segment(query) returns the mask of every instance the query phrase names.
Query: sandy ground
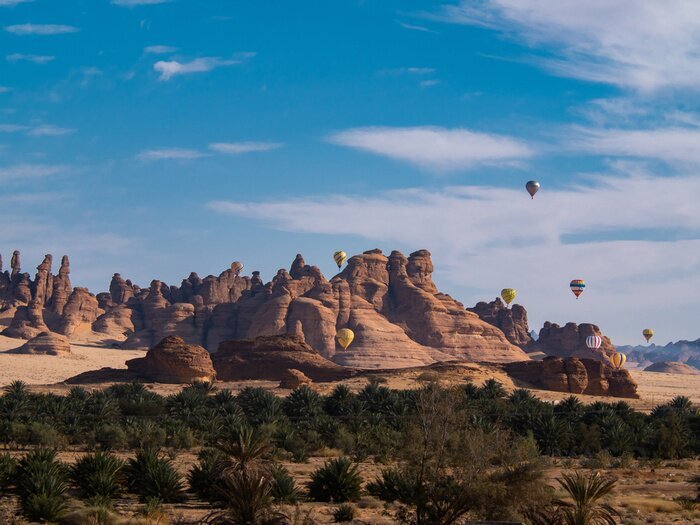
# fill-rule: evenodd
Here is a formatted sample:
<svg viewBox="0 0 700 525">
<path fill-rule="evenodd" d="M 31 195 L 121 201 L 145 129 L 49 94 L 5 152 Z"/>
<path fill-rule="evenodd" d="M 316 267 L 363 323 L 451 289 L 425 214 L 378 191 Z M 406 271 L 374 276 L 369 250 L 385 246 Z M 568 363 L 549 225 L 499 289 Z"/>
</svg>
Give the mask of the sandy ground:
<svg viewBox="0 0 700 525">
<path fill-rule="evenodd" d="M 26 341 L 0 336 L 0 386 L 6 385 L 14 380 L 19 379 L 30 385 L 47 385 L 61 382 L 80 373 L 105 367 L 118 368 L 126 368 L 125 362 L 130 359 L 145 356 L 145 351 L 122 350 L 111 348 L 109 342 L 104 340 L 102 335 L 86 332 L 79 335 L 71 344 L 72 355 L 65 357 L 34 355 L 9 354 L 5 352 L 21 346 Z"/>
</svg>

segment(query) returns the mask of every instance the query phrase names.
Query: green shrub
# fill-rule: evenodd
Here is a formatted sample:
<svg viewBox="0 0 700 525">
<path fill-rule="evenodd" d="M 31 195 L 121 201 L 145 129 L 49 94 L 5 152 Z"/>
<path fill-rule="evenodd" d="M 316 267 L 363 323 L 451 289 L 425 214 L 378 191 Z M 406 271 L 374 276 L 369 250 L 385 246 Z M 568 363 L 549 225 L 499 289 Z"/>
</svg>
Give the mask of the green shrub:
<svg viewBox="0 0 700 525">
<path fill-rule="evenodd" d="M 220 472 L 220 466 L 227 456 L 218 449 L 202 449 L 198 455 L 198 463 L 191 468 L 188 475 L 189 490 L 203 500 L 213 502 L 220 499 L 216 486 Z"/>
<path fill-rule="evenodd" d="M 193 448 L 197 445 L 197 440 L 194 434 L 190 428 L 183 425 L 181 425 L 174 429 L 170 442 L 171 446 L 176 449 L 185 450 Z"/>
<path fill-rule="evenodd" d="M 19 495 L 24 514 L 32 521 L 57 521 L 66 512 L 66 500 L 65 493 L 67 489 L 66 479 L 67 471 L 65 465 L 56 460 L 56 452 L 46 449 L 40 449 L 27 454 L 17 463 L 16 478 L 17 491 Z"/>
<path fill-rule="evenodd" d="M 352 521 L 355 517 L 355 510 L 353 506 L 348 504 L 342 504 L 336 508 L 333 512 L 334 523 L 343 523 Z"/>
<path fill-rule="evenodd" d="M 236 399 L 238 404 L 245 414 L 249 422 L 253 425 L 257 425 L 274 422 L 278 420 L 282 417 L 282 412 L 281 407 L 282 403 L 280 399 L 272 393 L 262 388 L 245 387 L 238 395 Z"/>
<path fill-rule="evenodd" d="M 128 487 L 131 492 L 138 495 L 142 501 L 146 502 L 151 499 L 157 499 L 165 503 L 174 503 L 182 500 L 184 496 L 184 488 L 179 475 L 169 459 L 160 457 L 155 449 L 145 449 L 137 452 L 136 458 L 129 459 L 126 470 Z"/>
<path fill-rule="evenodd" d="M 324 465 L 313 472 L 311 476 L 311 480 L 308 484 L 309 495 L 314 501 L 335 502 L 339 502 L 356 501 L 360 496 L 362 479 L 358 471 L 358 466 L 346 458 L 339 458 L 326 461 Z"/>
<path fill-rule="evenodd" d="M 299 492 L 294 479 L 283 465 L 278 464 L 271 468 L 272 484 L 272 496 L 276 502 L 281 503 L 293 504 L 296 503 L 299 497 Z"/>
<path fill-rule="evenodd" d="M 124 448 L 127 444 L 127 435 L 123 428 L 117 424 L 103 424 L 96 429 L 95 434 L 95 441 L 105 450 L 116 450 Z"/>
<path fill-rule="evenodd" d="M 31 444 L 49 448 L 57 448 L 66 442 L 65 437 L 57 430 L 55 426 L 37 422 L 33 422 L 29 427 L 29 441 Z"/>
<path fill-rule="evenodd" d="M 307 385 L 304 385 L 292 391 L 284 400 L 282 405 L 285 415 L 297 424 L 314 418 L 320 415 L 323 410 L 323 403 L 320 395 Z"/>
<path fill-rule="evenodd" d="M 70 478 L 78 488 L 83 498 L 99 497 L 108 500 L 113 498 L 119 494 L 125 466 L 123 461 L 111 454 L 103 452 L 98 452 L 80 457 L 70 469 Z"/>
<path fill-rule="evenodd" d="M 14 481 L 14 477 L 17 467 L 17 463 L 15 459 L 11 457 L 8 453 L 0 455 L 0 489 L 6 488 L 10 483 Z"/>
</svg>

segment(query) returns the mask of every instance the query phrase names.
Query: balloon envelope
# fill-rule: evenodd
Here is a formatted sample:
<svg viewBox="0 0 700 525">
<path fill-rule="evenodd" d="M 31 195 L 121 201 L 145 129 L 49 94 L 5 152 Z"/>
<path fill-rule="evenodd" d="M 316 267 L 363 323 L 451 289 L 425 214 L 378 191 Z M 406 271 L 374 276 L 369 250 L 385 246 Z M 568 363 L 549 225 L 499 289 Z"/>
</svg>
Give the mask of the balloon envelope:
<svg viewBox="0 0 700 525">
<path fill-rule="evenodd" d="M 341 347 L 345 350 L 348 348 L 353 341 L 355 336 L 353 331 L 347 328 L 343 328 L 336 333 L 336 338 Z"/>
<path fill-rule="evenodd" d="M 540 183 L 536 181 L 532 180 L 526 183 L 526 189 L 532 198 L 534 199 L 534 195 L 537 193 L 540 188 Z"/>
<path fill-rule="evenodd" d="M 653 336 L 655 332 L 651 329 L 647 328 L 648 329 L 644 329 L 642 333 L 645 338 L 648 343 Z"/>
<path fill-rule="evenodd" d="M 626 355 L 623 353 L 616 353 L 612 356 L 612 360 L 613 366 L 617 369 L 619 369 L 625 364 L 626 360 Z"/>
<path fill-rule="evenodd" d="M 591 335 L 586 338 L 586 344 L 588 348 L 594 351 L 600 348 L 602 344 L 602 337 L 595 335 Z"/>
<path fill-rule="evenodd" d="M 241 262 L 237 261 L 236 261 L 232 263 L 231 268 L 234 272 L 234 273 L 239 274 L 243 270 L 244 266 Z"/>
<path fill-rule="evenodd" d="M 501 292 L 501 296 L 505 303 L 508 305 L 513 301 L 516 296 L 516 290 L 511 288 L 504 288 Z"/>
<path fill-rule="evenodd" d="M 334 253 L 333 257 L 339 269 L 341 268 L 343 263 L 345 262 L 347 258 L 347 254 L 343 251 L 338 251 Z"/>
<path fill-rule="evenodd" d="M 577 299 L 583 292 L 586 286 L 585 281 L 581 279 L 575 279 L 570 282 L 570 288 L 572 292 L 573 292 Z"/>
</svg>

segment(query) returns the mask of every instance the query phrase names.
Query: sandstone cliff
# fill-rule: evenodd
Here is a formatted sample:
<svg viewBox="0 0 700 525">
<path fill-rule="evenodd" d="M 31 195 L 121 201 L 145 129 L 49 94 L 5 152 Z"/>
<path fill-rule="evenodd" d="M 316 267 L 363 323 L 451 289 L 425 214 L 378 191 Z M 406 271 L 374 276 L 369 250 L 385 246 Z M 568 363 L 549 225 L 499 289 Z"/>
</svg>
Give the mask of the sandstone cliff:
<svg viewBox="0 0 700 525">
<path fill-rule="evenodd" d="M 200 345 L 213 353 L 223 341 L 292 334 L 300 337 L 317 353 L 344 366 L 360 368 L 404 368 L 457 359 L 491 362 L 509 362 L 529 359 L 517 345 L 528 338 L 525 309 L 511 309 L 500 315 L 500 326 L 485 321 L 448 295 L 440 292 L 432 281 L 433 264 L 428 250 L 419 250 L 406 257 L 396 250 L 387 257 L 378 249 L 351 257 L 342 272 L 328 280 L 316 266 L 308 265 L 298 254 L 288 270 L 282 269 L 266 284 L 257 271 L 249 277 L 240 275 L 241 264 L 236 262 L 220 275 L 201 278 L 193 272 L 176 287 L 154 279 L 148 288 L 141 288 L 115 273 L 108 291 L 95 297 L 83 288 L 71 288 L 69 260 L 64 256 L 57 277 L 51 273 L 51 257 L 47 256 L 39 267 L 34 281 L 20 271 L 18 252 L 13 257 L 12 272 L 0 273 L 0 303 L 18 309 L 11 324 L 3 333 L 8 336 L 30 338 L 48 330 L 69 336 L 82 327 L 125 339 L 124 348 L 151 348 L 167 336 L 179 336 L 188 344 Z M 355 331 L 355 342 L 343 352 L 334 340 L 335 333 L 344 326 Z"/>
</svg>

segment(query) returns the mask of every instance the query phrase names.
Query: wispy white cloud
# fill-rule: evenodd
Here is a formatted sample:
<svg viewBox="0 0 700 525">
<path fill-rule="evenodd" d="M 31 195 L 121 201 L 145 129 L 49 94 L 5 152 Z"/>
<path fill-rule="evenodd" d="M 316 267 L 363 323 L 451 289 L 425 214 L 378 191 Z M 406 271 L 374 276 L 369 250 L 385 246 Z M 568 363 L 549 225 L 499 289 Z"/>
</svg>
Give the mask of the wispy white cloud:
<svg viewBox="0 0 700 525">
<path fill-rule="evenodd" d="M 674 127 L 647 129 L 634 129 L 582 128 L 578 127 L 566 140 L 567 146 L 573 149 L 599 155 L 604 155 L 643 158 L 671 162 L 700 164 L 700 128 Z"/>
<path fill-rule="evenodd" d="M 22 3 L 27 3 L 35 1 L 33 0 L 0 0 L 0 6 L 5 6 L 12 7 Z"/>
<path fill-rule="evenodd" d="M 70 128 L 65 128 L 52 125 L 48 124 L 44 124 L 35 127 L 28 132 L 28 135 L 37 137 L 48 136 L 62 136 L 74 133 L 77 130 Z"/>
<path fill-rule="evenodd" d="M 439 80 L 435 79 L 427 79 L 429 80 L 424 80 L 419 83 L 420 87 L 431 87 L 439 84 L 440 82 Z"/>
<path fill-rule="evenodd" d="M 527 45 L 544 51 L 549 54 L 540 58 L 539 63 L 556 74 L 612 84 L 641 91 L 652 91 L 667 87 L 700 89 L 700 3 L 684 0 L 649 0 L 642 2 L 628 2 L 624 0 L 594 0 L 583 2 L 576 0 L 561 0 L 554 2 L 547 0 L 462 0 L 454 4 L 443 5 L 438 14 L 428 17 L 452 23 L 488 27 L 520 39 Z"/>
<path fill-rule="evenodd" d="M 252 152 L 261 152 L 276 149 L 282 147 L 282 143 L 245 141 L 243 142 L 221 143 L 213 143 L 209 145 L 210 149 L 219 153 L 235 155 Z"/>
<path fill-rule="evenodd" d="M 145 47 L 144 51 L 147 54 L 167 54 L 177 52 L 178 48 L 172 46 L 162 45 L 153 45 Z"/>
<path fill-rule="evenodd" d="M 27 126 L 12 124 L 0 124 L 0 132 L 5 133 L 14 133 L 22 131 L 28 129 Z"/>
<path fill-rule="evenodd" d="M 174 60 L 168 61 L 159 61 L 155 63 L 153 67 L 156 72 L 160 73 L 159 80 L 164 81 L 170 80 L 175 76 L 207 72 L 217 68 L 241 64 L 247 58 L 254 56 L 254 53 L 245 53 L 230 59 L 224 59 L 217 57 L 206 57 L 200 58 L 187 62 L 182 62 Z"/>
<path fill-rule="evenodd" d="M 125 7 L 133 7 L 143 5 L 151 5 L 167 3 L 171 2 L 173 0 L 111 0 L 112 4 Z"/>
<path fill-rule="evenodd" d="M 62 173 L 67 171 L 67 167 L 60 165 L 32 164 L 16 164 L 18 165 L 0 167 L 0 180 L 8 182 L 19 182 L 25 180 L 32 179 L 43 178 Z"/>
<path fill-rule="evenodd" d="M 11 88 L 10 88 L 6 86 L 0 86 L 0 94 L 7 93 L 11 91 Z"/>
<path fill-rule="evenodd" d="M 77 27 L 67 25 L 55 24 L 20 24 L 16 25 L 5 26 L 5 30 L 16 35 L 53 35 L 73 33 L 80 31 Z"/>
<path fill-rule="evenodd" d="M 168 160 L 192 160 L 207 156 L 207 154 L 196 150 L 184 148 L 160 148 L 141 151 L 136 157 L 137 159 L 145 161 Z"/>
<path fill-rule="evenodd" d="M 406 29 L 422 32 L 437 34 L 437 32 L 428 28 L 424 26 L 417 25 L 404 22 L 397 20 L 396 22 L 402 27 Z"/>
<path fill-rule="evenodd" d="M 468 304 L 495 297 L 504 285 L 518 289 L 518 301 L 527 306 L 532 327 L 538 328 L 545 321 L 598 322 L 606 333 L 629 340 L 639 336 L 640 322 L 669 327 L 679 337 L 678 318 L 691 322 L 700 300 L 688 291 L 700 286 L 700 216 L 697 212 L 697 196 L 700 191 L 700 177 L 658 177 L 639 171 L 626 174 L 609 174 L 588 180 L 583 184 L 555 190 L 545 186 L 532 201 L 523 188 L 518 190 L 471 186 L 448 187 L 435 190 L 421 188 L 353 196 L 337 195 L 258 202 L 217 201 L 209 203 L 209 208 L 221 213 L 258 220 L 279 231 L 330 235 L 351 239 L 355 236 L 389 248 L 417 249 L 428 248 L 433 254 L 442 288 L 461 292 L 458 298 Z M 585 278 L 589 286 L 580 301 L 574 301 L 567 284 L 573 278 Z M 675 318 L 663 322 L 670 307 Z"/>
<path fill-rule="evenodd" d="M 32 62 L 36 64 L 44 64 L 53 61 L 55 58 L 55 56 L 16 53 L 5 56 L 8 62 L 15 63 L 21 61 L 25 61 Z"/>
<path fill-rule="evenodd" d="M 533 147 L 521 141 L 507 136 L 477 132 L 461 128 L 449 129 L 437 127 L 366 127 L 344 130 L 328 136 L 329 141 L 336 144 L 366 151 L 410 163 L 425 168 L 440 170 L 467 168 L 482 164 L 502 163 L 522 160 L 531 157 L 536 153 Z"/>
</svg>

